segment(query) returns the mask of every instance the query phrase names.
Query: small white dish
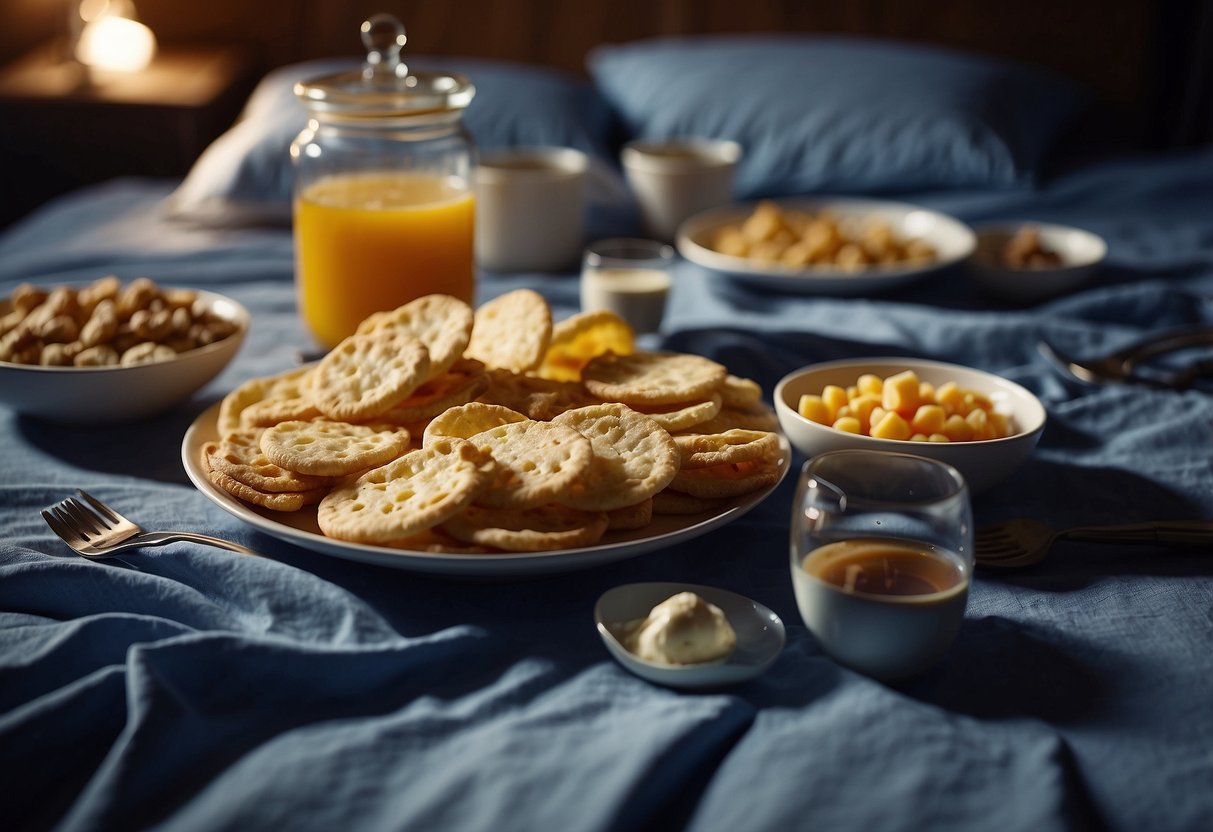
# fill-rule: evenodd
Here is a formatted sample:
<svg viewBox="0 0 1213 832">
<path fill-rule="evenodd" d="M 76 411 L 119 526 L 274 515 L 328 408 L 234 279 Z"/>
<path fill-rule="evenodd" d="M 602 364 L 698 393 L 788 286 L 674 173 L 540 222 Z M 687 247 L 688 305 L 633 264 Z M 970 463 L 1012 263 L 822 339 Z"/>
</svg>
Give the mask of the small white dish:
<svg viewBox="0 0 1213 832">
<path fill-rule="evenodd" d="M 708 210 L 691 217 L 680 226 L 676 239 L 678 251 L 686 260 L 739 281 L 781 292 L 838 296 L 863 296 L 909 283 L 965 260 L 974 251 L 975 235 L 968 225 L 946 214 L 911 204 L 881 200 L 825 196 L 768 200 L 786 211 L 828 212 L 844 220 L 862 221 L 880 219 L 888 223 L 899 237 L 925 240 L 936 250 L 936 258 L 928 262 L 911 262 L 869 266 L 853 270 L 827 265 L 800 267 L 760 262 L 719 252 L 710 247 L 710 243 L 722 226 L 739 224 L 752 214 L 758 202 L 740 203 Z"/>
<path fill-rule="evenodd" d="M 824 362 L 796 370 L 779 381 L 774 389 L 774 405 L 780 424 L 792 445 L 808 458 L 827 451 L 847 449 L 876 450 L 925 456 L 952 465 L 964 476 L 973 495 L 979 494 L 1014 473 L 1031 455 L 1045 427 L 1047 414 L 1039 399 L 1020 385 L 994 374 L 956 364 L 910 358 L 877 357 Z M 820 394 L 826 385 L 850 386 L 855 384 L 860 375 L 871 374 L 884 378 L 906 370 L 913 370 L 920 380 L 938 387 L 951 380 L 962 388 L 983 393 L 992 400 L 995 409 L 1010 418 L 1014 434 L 1003 438 L 949 443 L 886 439 L 845 432 L 801 416 L 798 410 L 799 398 L 805 394 Z"/>
<path fill-rule="evenodd" d="M 1051 298 L 1078 289 L 1105 259 L 1108 245 L 1101 237 L 1083 229 L 1054 224 L 1025 222 L 992 222 L 976 226 L 977 246 L 967 262 L 967 269 L 973 282 L 988 294 L 1006 301 L 1025 303 Z M 1041 247 L 1057 254 L 1061 262 L 1055 266 L 1018 268 L 1004 264 L 1003 253 L 1017 234 L 1026 229 L 1035 229 Z"/>
<path fill-rule="evenodd" d="M 648 582 L 622 585 L 607 591 L 599 599 L 595 608 L 595 621 L 602 641 L 613 657 L 630 672 L 653 683 L 674 688 L 693 689 L 715 688 L 739 683 L 756 677 L 765 671 L 778 657 L 786 640 L 785 626 L 779 616 L 768 608 L 746 597 L 716 587 L 670 582 Z M 722 610 L 736 633 L 736 647 L 730 655 L 718 661 L 689 665 L 665 665 L 646 661 L 627 650 L 616 634 L 622 625 L 648 616 L 653 608 L 671 596 L 684 591 L 693 592 Z"/>
</svg>

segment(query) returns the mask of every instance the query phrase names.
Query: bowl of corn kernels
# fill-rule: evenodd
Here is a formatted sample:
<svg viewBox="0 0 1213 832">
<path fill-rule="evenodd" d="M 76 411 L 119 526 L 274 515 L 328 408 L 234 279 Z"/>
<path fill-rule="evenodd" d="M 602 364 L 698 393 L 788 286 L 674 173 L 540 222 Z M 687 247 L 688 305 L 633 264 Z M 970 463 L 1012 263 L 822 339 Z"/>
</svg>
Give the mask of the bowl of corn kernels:
<svg viewBox="0 0 1213 832">
<path fill-rule="evenodd" d="M 84 286 L 21 284 L 0 302 L 0 403 L 19 413 L 47 421 L 74 424 L 100 424 L 132 421 L 158 414 L 183 401 L 222 371 L 235 356 L 249 328 L 249 313 L 242 305 L 224 295 L 193 289 L 163 288 L 146 276 L 124 282 L 111 274 Z"/>
<path fill-rule="evenodd" d="M 888 357 L 833 361 L 812 365 L 788 374 L 775 385 L 774 402 L 779 422 L 792 445 L 807 457 L 835 449 L 865 449 L 911 453 L 949 463 L 964 476 L 972 494 L 981 493 L 1014 473 L 1032 453 L 1045 427 L 1046 411 L 1039 399 L 1022 386 L 994 374 L 956 364 L 907 358 Z"/>
</svg>

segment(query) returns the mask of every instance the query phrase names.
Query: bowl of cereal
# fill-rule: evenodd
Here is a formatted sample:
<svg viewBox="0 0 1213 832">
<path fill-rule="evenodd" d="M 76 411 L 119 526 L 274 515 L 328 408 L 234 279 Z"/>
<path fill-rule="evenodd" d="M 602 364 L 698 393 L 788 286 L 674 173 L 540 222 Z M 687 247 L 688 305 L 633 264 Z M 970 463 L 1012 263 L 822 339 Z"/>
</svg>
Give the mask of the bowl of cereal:
<svg viewBox="0 0 1213 832">
<path fill-rule="evenodd" d="M 1011 302 L 1026 303 L 1047 299 L 1076 289 L 1085 282 L 1105 258 L 1108 247 L 1102 238 L 1086 230 L 1062 225 L 1032 222 L 984 223 L 975 229 L 977 244 L 966 265 L 973 282 L 989 295 Z"/>
<path fill-rule="evenodd" d="M 797 293 L 854 296 L 892 288 L 964 261 L 974 250 L 975 237 L 968 225 L 943 213 L 905 203 L 859 198 L 823 197 L 760 200 L 707 210 L 686 220 L 679 229 L 676 241 L 681 256 L 705 269 L 766 288 Z"/>
<path fill-rule="evenodd" d="M 1044 429 L 1047 414 L 1040 400 L 1022 386 L 996 375 L 960 365 L 918 359 L 889 357 L 833 361 L 808 366 L 787 375 L 775 386 L 774 403 L 779 422 L 794 447 L 809 458 L 830 450 L 863 449 L 910 453 L 946 462 L 961 472 L 973 494 L 980 493 L 1012 474 L 1032 453 Z"/>
<path fill-rule="evenodd" d="M 249 312 L 235 300 L 212 292 L 160 287 L 146 277 L 124 283 L 109 275 L 83 287 L 21 285 L 0 302 L 0 404 L 29 417 L 69 424 L 103 424 L 137 420 L 160 413 L 180 402 L 214 378 L 234 358 L 249 328 Z"/>
</svg>

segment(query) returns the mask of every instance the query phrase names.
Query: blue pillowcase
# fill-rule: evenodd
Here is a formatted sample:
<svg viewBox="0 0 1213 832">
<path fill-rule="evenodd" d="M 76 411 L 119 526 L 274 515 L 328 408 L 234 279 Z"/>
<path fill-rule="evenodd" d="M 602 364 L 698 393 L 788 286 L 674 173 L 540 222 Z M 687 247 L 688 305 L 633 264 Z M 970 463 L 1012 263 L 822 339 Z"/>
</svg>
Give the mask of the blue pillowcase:
<svg viewBox="0 0 1213 832">
<path fill-rule="evenodd" d="M 357 69 L 361 64 L 356 59 L 332 59 L 295 64 L 271 72 L 257 85 L 237 123 L 215 141 L 202 154 L 168 202 L 168 214 L 174 218 L 215 225 L 290 222 L 293 173 L 288 147 L 307 123 L 306 109 L 293 93 L 295 82 Z M 613 114 L 589 82 L 550 69 L 483 60 L 410 57 L 409 64 L 419 69 L 455 72 L 469 76 L 478 91 L 464 114 L 464 124 L 482 152 L 508 146 L 541 145 L 573 147 L 587 152 L 592 159 L 591 198 L 618 199 L 623 188 L 616 171 L 615 152 L 609 143 L 614 127 Z"/>
<path fill-rule="evenodd" d="M 681 136 L 733 139 L 743 145 L 745 153 L 735 190 L 740 198 L 810 193 L 871 193 L 966 187 L 1001 187 L 1029 181 L 1038 173 L 1062 131 L 1088 101 L 1088 93 L 1075 83 L 1027 66 L 959 52 L 892 42 L 831 36 L 735 35 L 729 36 L 649 40 L 595 49 L 588 63 L 592 77 L 633 138 L 658 139 Z"/>
</svg>

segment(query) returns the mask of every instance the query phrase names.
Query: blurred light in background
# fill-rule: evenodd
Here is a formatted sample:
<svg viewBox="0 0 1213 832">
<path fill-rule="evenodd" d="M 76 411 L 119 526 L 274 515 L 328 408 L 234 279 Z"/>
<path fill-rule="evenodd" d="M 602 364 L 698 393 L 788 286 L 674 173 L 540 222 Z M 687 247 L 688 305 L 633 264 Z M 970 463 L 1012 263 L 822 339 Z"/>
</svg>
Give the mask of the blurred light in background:
<svg viewBox="0 0 1213 832">
<path fill-rule="evenodd" d="M 96 69 L 123 72 L 136 72 L 148 66 L 155 54 L 157 46 L 155 36 L 149 28 L 138 21 L 133 4 L 127 0 L 82 0 L 74 11 L 73 28 L 79 27 L 75 48 L 75 57 L 81 63 Z"/>
</svg>

